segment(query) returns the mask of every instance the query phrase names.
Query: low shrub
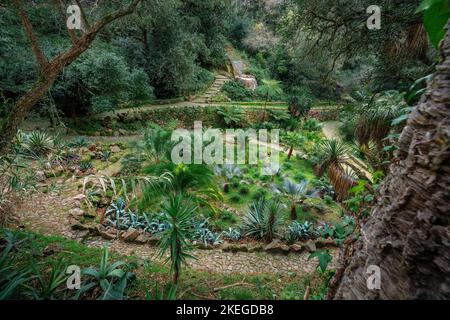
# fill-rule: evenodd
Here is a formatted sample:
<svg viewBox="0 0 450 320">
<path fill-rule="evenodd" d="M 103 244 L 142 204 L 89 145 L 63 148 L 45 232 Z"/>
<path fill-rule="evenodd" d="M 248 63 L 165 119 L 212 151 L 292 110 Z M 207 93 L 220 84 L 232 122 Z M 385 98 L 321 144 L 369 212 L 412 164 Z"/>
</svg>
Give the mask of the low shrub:
<svg viewBox="0 0 450 320">
<path fill-rule="evenodd" d="M 239 189 L 239 193 L 242 195 L 248 195 L 250 193 L 250 189 L 247 187 L 244 186 Z"/>
</svg>

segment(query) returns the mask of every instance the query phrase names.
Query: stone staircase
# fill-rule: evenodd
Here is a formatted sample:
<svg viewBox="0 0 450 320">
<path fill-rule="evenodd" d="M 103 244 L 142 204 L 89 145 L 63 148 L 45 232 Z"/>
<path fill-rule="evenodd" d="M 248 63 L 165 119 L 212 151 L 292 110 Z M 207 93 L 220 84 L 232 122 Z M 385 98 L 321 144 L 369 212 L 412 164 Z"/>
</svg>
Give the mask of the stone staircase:
<svg viewBox="0 0 450 320">
<path fill-rule="evenodd" d="M 212 102 L 212 98 L 216 96 L 221 90 L 224 84 L 229 81 L 231 80 L 231 78 L 227 76 L 221 74 L 217 74 L 219 75 L 216 75 L 215 80 L 211 87 L 208 88 L 202 95 L 198 96 L 191 102 L 196 103 L 210 103 Z"/>
</svg>

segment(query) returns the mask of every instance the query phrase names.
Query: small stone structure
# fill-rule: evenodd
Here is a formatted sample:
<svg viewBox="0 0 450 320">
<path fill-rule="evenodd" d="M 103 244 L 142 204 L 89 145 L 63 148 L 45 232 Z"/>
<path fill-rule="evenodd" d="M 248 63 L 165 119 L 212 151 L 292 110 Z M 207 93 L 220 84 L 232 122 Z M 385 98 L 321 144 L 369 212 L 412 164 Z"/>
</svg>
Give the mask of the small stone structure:
<svg viewBox="0 0 450 320">
<path fill-rule="evenodd" d="M 247 88 L 251 90 L 255 90 L 257 88 L 258 84 L 256 79 L 253 75 L 244 74 L 243 71 L 245 69 L 244 64 L 241 60 L 234 60 L 230 63 L 232 63 L 233 71 L 234 76 L 236 81 L 241 83 Z"/>
</svg>

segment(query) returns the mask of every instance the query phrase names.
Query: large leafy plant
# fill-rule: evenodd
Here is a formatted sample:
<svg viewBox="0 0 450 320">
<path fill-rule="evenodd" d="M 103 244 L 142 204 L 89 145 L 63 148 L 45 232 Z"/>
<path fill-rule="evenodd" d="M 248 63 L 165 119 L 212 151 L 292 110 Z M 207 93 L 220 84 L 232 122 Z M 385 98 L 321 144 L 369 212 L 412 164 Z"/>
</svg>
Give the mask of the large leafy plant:
<svg viewBox="0 0 450 320">
<path fill-rule="evenodd" d="M 424 25 L 426 30 L 433 45 L 438 49 L 440 41 L 444 38 L 445 34 L 445 27 L 447 23 L 450 18 L 450 11 L 449 4 L 448 0 L 423 0 L 419 6 L 416 11 L 416 13 L 423 12 Z"/>
<path fill-rule="evenodd" d="M 231 107 L 220 107 L 217 111 L 218 115 L 227 127 L 240 127 L 245 118 L 245 112 L 239 107 L 233 106 Z"/>
<path fill-rule="evenodd" d="M 128 267 L 125 262 L 119 261 L 113 263 L 109 263 L 109 251 L 107 246 L 105 245 L 103 249 L 101 261 L 98 268 L 87 268 L 82 271 L 82 275 L 88 276 L 89 280 L 85 281 L 76 296 L 76 299 L 95 288 L 100 288 L 101 293 L 97 298 L 104 300 L 120 300 L 124 299 L 124 293 L 128 283 L 134 278 L 134 274 L 126 270 Z"/>
</svg>

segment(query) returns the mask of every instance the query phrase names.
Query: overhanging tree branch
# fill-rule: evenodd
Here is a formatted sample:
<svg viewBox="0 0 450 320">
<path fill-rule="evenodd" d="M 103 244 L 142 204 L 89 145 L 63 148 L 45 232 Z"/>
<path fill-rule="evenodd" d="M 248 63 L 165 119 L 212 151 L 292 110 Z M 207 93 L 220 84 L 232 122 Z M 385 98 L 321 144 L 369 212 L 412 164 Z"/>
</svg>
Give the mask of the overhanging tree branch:
<svg viewBox="0 0 450 320">
<path fill-rule="evenodd" d="M 110 14 L 106 15 L 96 23 L 85 33 L 66 51 L 58 55 L 48 62 L 43 53 L 36 38 L 33 27 L 30 22 L 27 14 L 23 7 L 22 0 L 12 0 L 20 15 L 24 28 L 31 43 L 32 48 L 38 62 L 43 72 L 44 76 L 36 82 L 36 84 L 23 96 L 19 100 L 15 105 L 12 110 L 0 133 L 0 153 L 6 153 L 17 130 L 30 110 L 45 94 L 53 84 L 57 77 L 64 68 L 70 64 L 84 52 L 87 50 L 97 35 L 105 26 L 114 21 L 134 12 L 141 0 L 133 0 L 129 5 Z"/>
</svg>

